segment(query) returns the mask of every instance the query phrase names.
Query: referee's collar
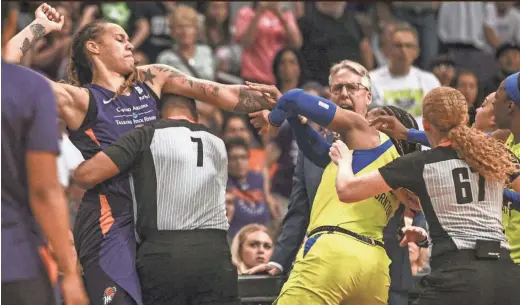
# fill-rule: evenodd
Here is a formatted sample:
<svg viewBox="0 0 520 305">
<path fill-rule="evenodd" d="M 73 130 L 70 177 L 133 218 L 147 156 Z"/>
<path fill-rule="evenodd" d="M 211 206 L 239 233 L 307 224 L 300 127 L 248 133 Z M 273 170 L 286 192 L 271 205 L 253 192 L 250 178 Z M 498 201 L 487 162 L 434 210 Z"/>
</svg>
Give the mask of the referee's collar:
<svg viewBox="0 0 520 305">
<path fill-rule="evenodd" d="M 178 115 L 176 116 L 172 116 L 168 117 L 168 119 L 177 120 L 185 120 L 191 123 L 196 124 L 196 122 L 195 122 L 187 117 L 187 116 L 182 115 Z"/>
</svg>

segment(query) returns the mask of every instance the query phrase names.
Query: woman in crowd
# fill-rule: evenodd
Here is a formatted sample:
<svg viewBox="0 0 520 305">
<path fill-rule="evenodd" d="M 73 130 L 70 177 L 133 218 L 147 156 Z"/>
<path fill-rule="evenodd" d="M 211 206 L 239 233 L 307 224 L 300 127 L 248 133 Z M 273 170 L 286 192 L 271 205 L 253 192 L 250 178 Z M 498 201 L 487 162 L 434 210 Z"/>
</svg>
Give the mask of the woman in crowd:
<svg viewBox="0 0 520 305">
<path fill-rule="evenodd" d="M 232 260 L 238 270 L 239 274 L 241 274 L 245 271 L 258 265 L 269 262 L 270 259 L 273 252 L 273 241 L 269 234 L 267 229 L 264 225 L 258 224 L 248 224 L 240 229 L 233 239 L 231 246 Z"/>
<path fill-rule="evenodd" d="M 424 129 L 433 149 L 428 151 L 410 154 L 397 159 L 375 171 L 356 176 L 352 172 L 352 153 L 341 140 L 333 144 L 330 154 L 333 161 L 338 165 L 336 187 L 340 200 L 346 204 L 370 198 L 392 190 L 407 188 L 419 197 L 428 223 L 433 244 L 432 253 L 432 273 L 421 280 L 422 289 L 419 304 L 518 304 L 520 300 L 516 285 L 520 278 L 520 270 L 514 264 L 509 255 L 510 247 L 506 240 L 501 219 L 502 213 L 502 195 L 505 183 L 510 183 L 516 191 L 520 190 L 519 168 L 517 162 L 503 144 L 481 132 L 466 126 L 467 104 L 463 95 L 455 89 L 442 87 L 433 90 L 426 95 L 423 103 Z M 406 235 L 406 242 L 423 242 L 425 237 L 411 232 Z"/>
<path fill-rule="evenodd" d="M 171 33 L 175 41 L 171 49 L 161 52 L 157 58 L 157 63 L 167 65 L 177 69 L 185 74 L 202 79 L 214 80 L 214 60 L 212 54 L 211 48 L 206 45 L 196 43 L 199 36 L 199 21 L 197 13 L 193 8 L 185 5 L 178 5 L 170 16 L 170 23 Z"/>
<path fill-rule="evenodd" d="M 476 76 L 473 72 L 469 71 L 461 71 L 457 77 L 456 84 L 455 88 L 461 92 L 464 96 L 468 105 L 469 123 L 468 121 L 469 126 L 472 126 L 475 120 L 476 110 L 479 106 L 477 102 L 478 94 L 478 81 Z"/>
<path fill-rule="evenodd" d="M 247 80 L 260 83 L 271 84 L 275 84 L 275 78 L 271 69 L 272 62 L 277 52 L 284 46 L 292 46 L 296 48 L 300 47 L 302 43 L 302 37 L 295 19 L 294 15 L 288 10 L 283 9 L 280 2 L 276 1 L 271 2 L 259 1 L 255 1 L 252 6 L 247 6 L 240 9 L 236 19 L 234 36 L 236 40 L 240 42 L 244 50 L 242 57 L 242 77 Z"/>
</svg>

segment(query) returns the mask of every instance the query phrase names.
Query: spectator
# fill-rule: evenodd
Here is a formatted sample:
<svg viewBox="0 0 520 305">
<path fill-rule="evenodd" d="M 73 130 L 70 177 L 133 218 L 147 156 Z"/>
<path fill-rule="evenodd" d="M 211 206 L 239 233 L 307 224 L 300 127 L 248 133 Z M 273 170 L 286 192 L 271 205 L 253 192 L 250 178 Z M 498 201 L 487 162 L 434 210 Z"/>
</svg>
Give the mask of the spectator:
<svg viewBox="0 0 520 305">
<path fill-rule="evenodd" d="M 445 1 L 441 3 L 438 14 L 438 34 L 441 44 L 439 47 L 439 53 L 447 53 L 454 57 L 457 68 L 468 69 L 474 72 L 479 79 L 486 79 L 492 76 L 497 69 L 497 65 L 491 54 L 492 50 L 485 38 L 484 31 L 484 24 L 487 14 L 485 2 L 447 2 Z"/>
<path fill-rule="evenodd" d="M 117 2 L 88 1 L 83 3 L 81 9 L 83 13 L 78 27 L 76 31 L 80 30 L 89 23 L 97 19 L 102 19 L 120 25 L 127 32 L 130 37 L 130 41 L 136 50 L 139 49 L 143 42 L 148 38 L 150 31 L 150 25 L 147 19 L 136 12 L 138 8 L 137 3 Z"/>
<path fill-rule="evenodd" d="M 398 23 L 399 22 L 395 20 L 385 22 L 381 22 L 377 29 L 378 31 L 372 36 L 371 43 L 374 55 L 375 61 L 375 66 L 380 67 L 388 64 L 388 59 L 390 55 L 392 48 L 392 35 L 395 28 Z"/>
<path fill-rule="evenodd" d="M 346 2 L 341 1 L 331 2 L 326 2 L 318 1 L 314 3 L 317 8 L 297 21 L 302 33 L 303 41 L 301 51 L 305 60 L 308 65 L 309 74 L 323 86 L 328 86 L 329 69 L 332 65 L 345 59 L 361 62 L 369 71 L 373 66 L 373 57 L 372 52 L 368 38 L 364 37 L 361 27 L 355 17 L 354 12 L 345 8 Z"/>
<path fill-rule="evenodd" d="M 171 32 L 176 42 L 171 49 L 161 52 L 157 58 L 157 63 L 165 64 L 175 68 L 188 75 L 198 78 L 210 80 L 214 80 L 214 61 L 211 49 L 206 45 L 198 44 L 197 40 L 199 33 L 199 21 L 197 13 L 193 8 L 183 5 L 179 5 L 170 16 L 170 20 Z"/>
<path fill-rule="evenodd" d="M 478 81 L 474 73 L 470 71 L 461 71 L 457 79 L 455 88 L 461 92 L 464 96 L 468 105 L 468 109 L 469 119 L 468 126 L 472 126 L 474 122 L 475 118 L 476 110 L 479 106 L 477 103 L 478 93 Z"/>
<path fill-rule="evenodd" d="M 392 1 L 394 15 L 399 19 L 403 20 L 413 26 L 418 33 L 420 49 L 421 51 L 416 62 L 419 67 L 426 69 L 429 62 L 438 52 L 437 23 L 437 19 L 436 17 L 439 6 L 439 2 L 435 1 L 428 2 L 408 1 Z"/>
<path fill-rule="evenodd" d="M 518 44 L 520 44 L 520 12 L 517 8 L 513 7 L 514 3 L 513 1 L 502 1 L 498 2 L 493 2 L 487 3 L 487 17 L 484 26 L 485 36 L 489 44 L 494 48 L 498 48 L 502 43 L 507 42 Z"/>
<path fill-rule="evenodd" d="M 54 32 L 39 41 L 35 47 L 34 51 L 31 51 L 30 64 L 35 69 L 40 70 L 53 80 L 57 80 L 66 78 L 67 72 L 66 74 L 67 57 L 72 39 L 71 35 L 72 31 L 72 20 L 66 7 L 60 5 L 55 8 L 65 19 L 64 25 L 61 31 Z"/>
<path fill-rule="evenodd" d="M 231 44 L 230 20 L 229 15 L 229 7 L 230 5 L 228 1 L 210 1 L 206 2 L 204 23 L 204 27 L 201 32 L 202 40 L 214 50 L 220 46 Z"/>
<path fill-rule="evenodd" d="M 235 25 L 235 39 L 240 42 L 244 50 L 242 58 L 242 77 L 247 80 L 258 83 L 275 84 L 275 78 L 271 70 L 272 62 L 276 53 L 282 48 L 289 45 L 299 49 L 302 43 L 301 34 L 296 23 L 295 17 L 291 11 L 283 11 L 280 2 L 275 1 L 271 2 L 259 1 L 255 1 L 252 6 L 248 6 L 241 8 L 238 14 Z"/>
<path fill-rule="evenodd" d="M 149 58 L 150 62 L 155 63 L 159 54 L 173 45 L 173 39 L 171 34 L 168 16 L 170 16 L 175 8 L 175 3 L 164 1 L 149 1 L 147 2 L 142 2 L 136 3 L 136 13 L 141 17 L 147 20 L 150 26 L 150 32 L 148 38 L 143 43 L 140 49 L 144 52 L 147 57 Z"/>
<path fill-rule="evenodd" d="M 439 55 L 433 58 L 431 62 L 430 61 L 430 66 L 429 70 L 436 76 L 442 86 L 453 86 L 456 74 L 456 68 L 454 60 L 449 55 L 443 54 L 444 55 Z"/>
<path fill-rule="evenodd" d="M 243 227 L 236 235 L 233 239 L 231 247 L 232 259 L 239 273 L 240 274 L 249 269 L 263 263 L 269 262 L 273 252 L 273 240 L 269 235 L 266 227 L 259 224 L 250 224 Z"/>
<path fill-rule="evenodd" d="M 483 82 L 482 86 L 482 93 L 485 97 L 491 93 L 496 91 L 500 84 L 507 76 L 520 70 L 520 46 L 515 44 L 509 43 L 504 43 L 498 47 L 495 54 L 497 60 L 499 64 L 500 70 L 488 79 Z"/>
<path fill-rule="evenodd" d="M 262 146 L 258 143 L 252 133 L 248 128 L 248 123 L 243 116 L 235 115 L 231 115 L 224 121 L 223 128 L 223 136 L 224 140 L 225 140 L 237 137 L 241 138 L 245 141 L 248 146 L 250 154 L 249 163 L 250 168 L 254 171 L 261 172 L 263 167 L 265 155 L 265 151 Z"/>
<path fill-rule="evenodd" d="M 257 223 L 267 226 L 270 220 L 270 215 L 269 208 L 265 201 L 264 191 L 263 193 L 264 183 L 263 178 L 261 174 L 250 170 L 249 165 L 249 149 L 245 141 L 240 138 L 231 138 L 226 141 L 226 147 L 228 155 L 228 185 L 226 197 L 226 203 L 227 215 L 230 226 L 228 232 L 228 240 L 232 240 L 236 233 L 243 227 L 248 224 Z"/>
<path fill-rule="evenodd" d="M 372 101 L 377 105 L 393 105 L 403 109 L 418 117 L 422 116 L 422 98 L 432 89 L 440 86 L 438 79 L 431 73 L 420 69 L 412 65 L 419 54 L 418 39 L 418 35 L 414 28 L 407 26 L 397 26 L 392 37 L 392 51 L 387 65 L 370 72 L 370 76 L 372 80 L 372 90 L 373 96 Z"/>
</svg>

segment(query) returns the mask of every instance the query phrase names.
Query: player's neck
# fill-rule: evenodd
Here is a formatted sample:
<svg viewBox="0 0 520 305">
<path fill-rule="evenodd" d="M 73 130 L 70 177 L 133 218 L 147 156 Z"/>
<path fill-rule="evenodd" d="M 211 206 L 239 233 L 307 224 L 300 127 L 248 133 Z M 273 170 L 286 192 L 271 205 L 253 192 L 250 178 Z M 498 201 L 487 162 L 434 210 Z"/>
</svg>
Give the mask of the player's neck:
<svg viewBox="0 0 520 305">
<path fill-rule="evenodd" d="M 115 92 L 122 86 L 125 81 L 125 77 L 117 72 L 110 71 L 103 67 L 104 68 L 93 69 L 92 83 L 107 89 Z"/>
<path fill-rule="evenodd" d="M 182 110 L 178 109 L 173 109 L 169 111 L 165 111 L 163 114 L 163 118 L 171 119 L 176 120 L 184 120 L 188 121 L 192 123 L 196 123 L 196 121 L 192 114 L 187 111 Z"/>
<path fill-rule="evenodd" d="M 513 120 L 512 124 L 511 125 L 511 130 L 510 128 L 512 135 L 513 133 L 514 140 L 514 144 L 516 144 L 520 142 L 520 121 L 518 120 Z"/>
</svg>

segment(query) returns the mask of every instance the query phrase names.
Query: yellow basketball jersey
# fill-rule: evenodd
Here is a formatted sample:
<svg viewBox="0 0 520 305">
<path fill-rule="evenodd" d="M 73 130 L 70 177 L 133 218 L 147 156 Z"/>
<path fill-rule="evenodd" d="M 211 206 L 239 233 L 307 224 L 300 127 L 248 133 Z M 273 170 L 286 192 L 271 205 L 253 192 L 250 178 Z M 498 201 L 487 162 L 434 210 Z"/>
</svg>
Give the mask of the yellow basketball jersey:
<svg viewBox="0 0 520 305">
<path fill-rule="evenodd" d="M 387 223 L 399 206 L 399 202 L 393 193 L 388 192 L 362 201 L 354 203 L 344 203 L 339 200 L 335 185 L 336 185 L 337 166 L 332 162 L 324 169 L 321 182 L 317 191 L 311 212 L 310 223 L 308 229 L 309 232 L 320 226 L 338 226 L 362 235 L 370 237 L 376 240 L 382 240 L 382 232 Z M 397 150 L 390 139 L 386 134 L 380 133 L 381 145 L 373 149 L 367 150 L 355 150 L 353 153 L 353 159 L 352 163 L 353 171 L 356 176 L 374 171 L 399 157 Z"/>
<path fill-rule="evenodd" d="M 505 231 L 506 236 L 511 248 L 510 254 L 512 259 L 516 264 L 520 264 L 520 211 L 515 210 L 510 207 L 511 203 L 509 201 L 508 206 L 503 207 L 503 223 Z M 512 133 L 507 140 L 506 145 L 516 156 L 516 157 L 520 158 L 520 143 L 514 145 L 514 137 Z"/>
</svg>

